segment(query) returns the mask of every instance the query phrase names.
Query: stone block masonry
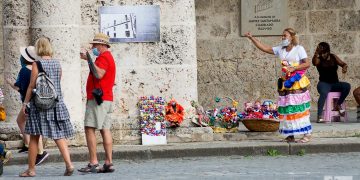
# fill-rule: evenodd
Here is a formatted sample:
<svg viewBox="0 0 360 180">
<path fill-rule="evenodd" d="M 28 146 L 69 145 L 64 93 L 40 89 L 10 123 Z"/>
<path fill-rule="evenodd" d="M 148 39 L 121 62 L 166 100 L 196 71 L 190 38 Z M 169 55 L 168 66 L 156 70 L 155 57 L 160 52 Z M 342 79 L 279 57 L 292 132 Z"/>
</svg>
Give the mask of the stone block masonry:
<svg viewBox="0 0 360 180">
<path fill-rule="evenodd" d="M 207 108 L 214 108 L 216 105 L 214 100 L 216 96 L 227 96 L 238 99 L 242 105 L 245 100 L 268 99 L 276 100 L 277 95 L 276 88 L 276 80 L 279 74 L 280 69 L 279 61 L 275 56 L 266 54 L 255 48 L 248 39 L 242 36 L 239 31 L 241 22 L 240 0 L 212 0 L 208 1 L 202 0 L 195 0 L 196 14 L 198 77 L 198 82 L 199 102 Z M 295 29 L 298 33 L 301 45 L 303 45 L 308 54 L 310 62 L 319 41 L 325 41 L 329 42 L 333 52 L 349 65 L 348 72 L 344 77 L 339 68 L 339 73 L 340 81 L 349 82 L 352 86 L 352 90 L 360 85 L 359 71 L 360 67 L 359 59 L 360 55 L 359 47 L 360 43 L 359 13 L 360 0 L 329 1 L 323 0 L 288 0 L 289 22 L 289 26 Z M 316 87 L 318 80 L 318 73 L 315 67 L 311 66 L 308 71 L 307 74 L 311 81 L 312 110 L 317 110 L 317 104 L 318 94 Z M 279 43 L 281 37 L 277 36 L 258 37 L 262 42 L 273 46 Z M 353 97 L 350 93 L 346 100 L 349 109 L 354 109 L 356 105 Z"/>
<path fill-rule="evenodd" d="M 105 1 L 105 6 L 124 5 L 159 5 L 161 10 L 161 32 L 161 42 L 145 43 L 130 43 L 112 44 L 111 50 L 116 62 L 117 69 L 112 118 L 114 123 L 113 129 L 114 135 L 114 142 L 121 144 L 139 144 L 138 109 L 136 105 L 139 97 L 152 95 L 164 97 L 168 100 L 175 98 L 186 110 L 186 119 L 181 128 L 191 128 L 190 117 L 194 114 L 189 101 L 193 100 L 198 101 L 197 82 L 196 37 L 195 6 L 194 0 L 176 0 L 172 1 L 154 0 L 117 0 L 113 1 Z M 0 48 L 6 48 L 1 54 L 6 56 L 5 60 L 0 59 L 5 66 L 7 73 L 15 77 L 20 68 L 18 47 L 33 44 L 38 37 L 45 36 L 50 37 L 55 53 L 54 57 L 60 59 L 63 68 L 62 87 L 65 102 L 71 114 L 71 120 L 77 132 L 76 137 L 69 142 L 73 145 L 84 145 L 83 122 L 86 99 L 85 86 L 88 73 L 87 64 L 79 58 L 80 47 L 85 46 L 91 41 L 95 33 L 99 32 L 99 19 L 98 8 L 103 5 L 97 0 L 66 0 L 62 1 L 54 0 L 45 1 L 39 0 L 18 0 L 14 1 L 4 0 L 2 6 L 4 28 L 4 47 L 0 43 Z M 8 111 L 7 129 L 14 133 L 18 133 L 15 120 L 21 104 L 18 93 L 6 86 L 7 97 L 6 104 Z M 176 131 L 172 136 L 177 141 L 176 137 L 184 131 Z M 196 136 L 197 140 L 201 141 L 201 136 Z M 54 145 L 49 141 L 47 145 Z M 204 141 L 207 136 L 203 136 Z"/>
</svg>

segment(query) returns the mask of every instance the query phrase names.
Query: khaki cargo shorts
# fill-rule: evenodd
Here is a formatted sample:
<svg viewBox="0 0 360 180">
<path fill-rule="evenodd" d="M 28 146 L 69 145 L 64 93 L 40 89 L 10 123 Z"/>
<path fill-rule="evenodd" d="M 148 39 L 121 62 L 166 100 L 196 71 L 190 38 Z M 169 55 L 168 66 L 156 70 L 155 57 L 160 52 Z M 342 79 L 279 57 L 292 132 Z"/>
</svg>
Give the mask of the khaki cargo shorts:
<svg viewBox="0 0 360 180">
<path fill-rule="evenodd" d="M 110 114 L 112 110 L 112 101 L 103 101 L 102 105 L 97 105 L 96 101 L 94 100 L 88 100 L 86 104 L 86 108 L 84 124 L 85 127 L 92 127 L 98 129 L 110 129 L 112 124 L 111 117 L 110 119 Z"/>
</svg>

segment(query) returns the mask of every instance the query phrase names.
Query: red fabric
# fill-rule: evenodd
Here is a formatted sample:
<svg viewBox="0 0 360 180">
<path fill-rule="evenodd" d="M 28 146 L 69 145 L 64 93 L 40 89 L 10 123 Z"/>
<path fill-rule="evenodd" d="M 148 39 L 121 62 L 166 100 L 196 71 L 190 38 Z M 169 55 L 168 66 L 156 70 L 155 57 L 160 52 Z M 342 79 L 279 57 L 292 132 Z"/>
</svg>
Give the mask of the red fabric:
<svg viewBox="0 0 360 180">
<path fill-rule="evenodd" d="M 178 127 L 181 124 L 184 118 L 184 113 L 185 115 L 184 108 L 174 100 L 171 100 L 165 108 L 166 112 L 166 114 L 165 119 L 169 121 L 170 122 L 175 123 Z M 174 109 L 172 105 L 174 102 L 176 105 L 176 109 Z"/>
<path fill-rule="evenodd" d="M 100 80 L 101 81 L 97 80 L 90 72 L 87 81 L 86 89 L 87 95 L 87 99 L 90 100 L 94 99 L 94 98 L 91 92 L 95 88 L 101 88 L 103 92 L 103 100 L 109 101 L 113 101 L 113 87 L 115 82 L 115 78 L 116 70 L 114 59 L 112 55 L 109 51 L 106 51 L 102 53 L 96 58 L 95 64 L 100 68 L 106 71 L 104 75 Z M 94 85 L 95 82 L 95 87 Z"/>
</svg>

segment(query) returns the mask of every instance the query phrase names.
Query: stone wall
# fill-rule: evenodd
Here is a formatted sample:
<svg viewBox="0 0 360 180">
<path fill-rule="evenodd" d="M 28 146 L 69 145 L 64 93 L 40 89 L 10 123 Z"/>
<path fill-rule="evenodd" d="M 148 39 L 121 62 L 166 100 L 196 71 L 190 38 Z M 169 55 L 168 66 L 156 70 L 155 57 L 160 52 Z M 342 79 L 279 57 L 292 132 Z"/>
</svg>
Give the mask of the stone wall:
<svg viewBox="0 0 360 180">
<path fill-rule="evenodd" d="M 115 58 L 117 67 L 116 84 L 115 88 L 114 111 L 111 116 L 115 121 L 113 128 L 115 143 L 140 143 L 141 137 L 139 133 L 138 109 L 136 105 L 139 97 L 152 95 L 165 97 L 168 101 L 172 97 L 179 101 L 187 111 L 187 118 L 182 125 L 187 128 L 190 124 L 190 120 L 188 117 L 191 115 L 190 100 L 197 100 L 197 74 L 196 51 L 195 6 L 193 0 L 176 0 L 172 1 L 154 0 L 117 0 L 112 1 L 105 1 L 106 5 L 160 5 L 160 42 L 148 43 L 122 43 L 112 44 L 111 49 Z M 82 14 L 81 13 L 82 24 L 80 28 L 82 32 L 86 32 L 81 37 L 81 44 L 85 44 L 91 40 L 94 34 L 99 28 L 99 22 L 98 9 L 101 5 L 100 1 L 96 0 L 82 0 L 81 6 Z M 86 64 L 84 62 L 83 67 L 83 87 L 85 87 L 87 72 Z"/>
<path fill-rule="evenodd" d="M 0 28 L 0 88 L 2 88 L 3 90 L 4 78 L 3 72 L 4 70 L 4 64 L 3 47 L 3 28 Z M 3 18 L 2 13 L 3 15 L 3 10 L 4 9 L 0 8 L 0 15 L 1 13 L 0 20 L 0 26 L 3 27 Z M 3 1 L 0 2 L 0 7 L 2 7 Z"/>
<path fill-rule="evenodd" d="M 177 0 L 173 1 L 151 0 L 152 1 L 143 0 L 129 1 L 124 0 L 106 1 L 106 5 L 160 5 L 161 31 L 160 42 L 150 43 L 122 43 L 112 44 L 111 49 L 115 58 L 117 67 L 116 83 L 115 90 L 114 109 L 112 116 L 115 122 L 113 129 L 115 143 L 140 143 L 141 137 L 139 133 L 138 109 L 136 105 L 139 97 L 152 95 L 165 97 L 168 100 L 172 97 L 179 101 L 188 111 L 187 116 L 191 115 L 190 100 L 197 100 L 197 75 L 196 52 L 195 8 L 193 0 Z M 82 0 L 81 5 L 81 32 L 86 32 L 81 37 L 81 44 L 84 45 L 92 39 L 94 33 L 98 31 L 99 27 L 99 22 L 98 9 L 101 5 L 100 1 L 96 0 Z M 83 89 L 85 86 L 88 70 L 86 63 L 83 63 L 82 69 Z M 187 127 L 190 123 L 189 118 L 184 122 L 183 126 Z"/>
<path fill-rule="evenodd" d="M 242 104 L 245 100 L 268 99 L 276 100 L 277 94 L 276 89 L 276 81 L 280 67 L 278 59 L 271 55 L 266 54 L 255 48 L 248 39 L 240 36 L 240 0 L 195 0 L 197 31 L 198 88 L 199 94 L 199 101 L 207 108 L 212 108 L 215 106 L 214 99 L 217 96 L 222 97 L 227 96 L 238 99 Z M 298 32 L 300 40 L 300 44 L 304 46 L 311 60 L 317 44 L 322 41 L 328 41 L 332 48 L 332 52 L 336 54 L 349 65 L 348 72 L 344 77 L 341 73 L 341 67 L 338 72 L 341 81 L 346 81 L 352 84 L 352 90 L 356 87 L 360 86 L 360 75 L 359 71 L 360 67 L 359 58 L 360 52 L 359 48 L 360 42 L 360 0 L 346 0 L 338 1 L 316 0 L 289 0 L 289 27 L 295 28 Z M 316 86 L 318 79 L 318 74 L 315 67 L 311 65 L 307 74 L 311 81 L 312 109 L 316 110 L 316 104 L 318 97 Z M 270 45 L 276 45 L 280 40 L 279 36 L 271 37 L 258 37 L 263 42 Z M 346 100 L 350 108 L 354 108 L 355 102 L 351 93 Z"/>
<path fill-rule="evenodd" d="M 30 13 L 30 1 L 26 0 L 3 0 L 2 3 L 2 39 L 1 43 L 3 44 L 2 52 L 0 56 L 3 58 L 2 64 L 3 66 L 3 71 L 1 71 L 1 79 L 8 77 L 12 78 L 14 82 L 20 69 L 19 54 L 19 47 L 27 47 L 30 43 L 29 39 Z M 9 135 L 10 139 L 16 137 L 16 132 L 19 132 L 16 122 L 16 118 L 19 111 L 21 107 L 21 103 L 19 93 L 11 88 L 8 84 L 7 86 L 2 80 L 2 85 L 5 96 L 4 103 L 7 115 L 7 118 L 5 122 L 2 122 L 0 130 L 0 134 L 5 134 Z"/>
<path fill-rule="evenodd" d="M 111 50 L 116 62 L 117 69 L 112 118 L 114 122 L 112 130 L 115 144 L 139 144 L 141 137 L 139 132 L 138 109 L 136 105 L 140 96 L 147 96 L 151 95 L 164 97 L 168 100 L 175 98 L 187 111 L 186 119 L 178 130 L 169 132 L 174 135 L 173 141 L 183 141 L 176 138 L 176 134 L 185 134 L 186 141 L 193 141 L 191 133 L 200 138 L 207 138 L 198 130 L 191 130 L 190 116 L 194 115 L 190 104 L 190 100 L 198 101 L 197 90 L 196 34 L 195 11 L 194 0 L 176 0 L 172 1 L 154 0 L 104 0 L 106 6 L 121 5 L 160 5 L 161 31 L 160 42 L 146 43 L 122 43 L 112 44 Z M 5 39 L 0 41 L 7 44 L 1 47 L 5 47 L 7 53 L 0 52 L 1 56 L 6 54 L 5 61 L 1 58 L 1 63 L 5 64 L 5 72 L 15 77 L 20 68 L 18 47 L 33 44 L 39 36 L 46 36 L 50 38 L 55 52 L 54 58 L 60 59 L 63 69 L 62 88 L 65 102 L 68 106 L 77 135 L 69 144 L 74 145 L 84 145 L 83 120 L 86 99 L 85 86 L 88 73 L 87 63 L 79 58 L 80 47 L 86 47 L 93 37 L 99 30 L 99 18 L 98 9 L 101 5 L 101 1 L 97 0 L 60 1 L 56 0 L 45 1 L 35 0 L 30 1 L 24 0 L 5 0 L 2 5 L 2 9 Z M 18 93 L 6 86 L 5 90 L 9 92 L 6 103 L 8 115 L 5 128 L 1 128 L 0 133 L 18 133 L 15 119 L 21 104 Z M 2 64 L 0 70 L 4 69 Z"/>
</svg>

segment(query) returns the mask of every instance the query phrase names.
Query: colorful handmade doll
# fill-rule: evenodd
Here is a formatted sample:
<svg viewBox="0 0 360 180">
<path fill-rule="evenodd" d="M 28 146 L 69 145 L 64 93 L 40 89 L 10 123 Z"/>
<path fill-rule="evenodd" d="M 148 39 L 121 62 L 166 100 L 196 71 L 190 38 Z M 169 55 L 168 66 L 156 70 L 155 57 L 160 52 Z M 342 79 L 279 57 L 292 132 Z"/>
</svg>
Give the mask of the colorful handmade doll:
<svg viewBox="0 0 360 180">
<path fill-rule="evenodd" d="M 273 102 L 269 100 L 265 100 L 262 105 L 262 108 L 263 118 L 267 119 L 271 119 L 272 117 L 271 108 L 270 110 L 270 105 L 274 103 Z"/>
<path fill-rule="evenodd" d="M 5 121 L 6 119 L 6 113 L 5 108 L 2 103 L 3 103 L 4 97 L 3 93 L 0 87 L 0 121 Z"/>
<path fill-rule="evenodd" d="M 261 111 L 261 102 L 257 100 L 258 101 L 255 101 L 253 109 L 254 109 L 254 110 L 253 114 L 254 118 L 263 118 L 263 115 Z"/>
<path fill-rule="evenodd" d="M 170 127 L 179 127 L 182 122 L 184 118 L 184 113 L 185 115 L 184 109 L 181 105 L 177 103 L 175 99 L 171 99 L 173 100 L 170 100 L 165 108 L 166 112 L 166 114 L 165 119 L 170 122 Z"/>
<path fill-rule="evenodd" d="M 195 108 L 196 112 L 197 118 L 193 118 L 192 121 L 195 124 L 201 127 L 205 127 L 209 126 L 209 122 L 210 120 L 208 116 L 205 112 L 202 106 L 200 106 L 197 102 L 193 101 L 191 101 L 191 106 Z"/>
<path fill-rule="evenodd" d="M 282 79 L 285 80 L 284 85 L 287 88 L 291 88 L 295 82 L 300 80 L 302 76 L 305 72 L 306 71 L 295 71 L 290 73 L 287 69 L 290 67 L 294 67 L 294 65 L 289 64 L 289 62 L 285 60 L 283 60 L 281 64 L 282 64 L 282 73 L 283 71 Z"/>
<path fill-rule="evenodd" d="M 248 114 L 252 112 L 253 112 L 253 104 L 250 102 L 246 102 L 245 104 L 244 102 L 245 109 L 244 109 L 247 114 L 248 112 Z"/>
<path fill-rule="evenodd" d="M 278 104 L 274 103 L 270 105 L 270 107 L 273 117 L 273 119 L 279 119 L 279 115 L 277 111 L 277 105 Z"/>
</svg>

